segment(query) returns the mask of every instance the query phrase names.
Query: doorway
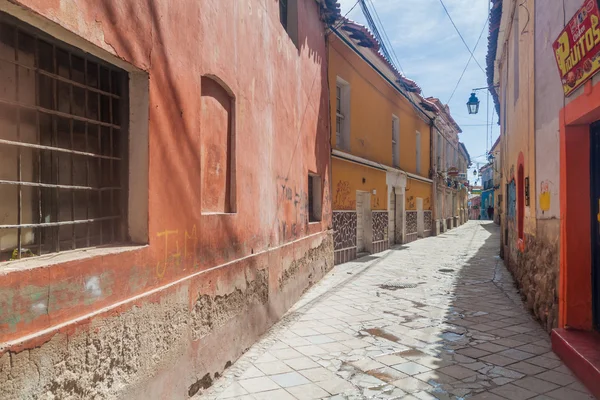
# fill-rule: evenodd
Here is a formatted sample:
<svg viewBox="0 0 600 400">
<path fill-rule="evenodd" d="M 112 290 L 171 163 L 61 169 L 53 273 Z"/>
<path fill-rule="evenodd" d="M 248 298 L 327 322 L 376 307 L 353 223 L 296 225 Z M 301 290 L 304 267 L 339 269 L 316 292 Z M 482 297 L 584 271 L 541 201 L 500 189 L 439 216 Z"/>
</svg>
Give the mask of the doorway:
<svg viewBox="0 0 600 400">
<path fill-rule="evenodd" d="M 404 208 L 405 204 L 404 201 L 404 194 L 398 194 L 398 191 L 402 190 L 398 188 L 396 192 L 395 203 L 395 244 L 403 244 L 404 242 L 403 233 L 404 235 Z"/>
<path fill-rule="evenodd" d="M 591 185 L 590 189 L 591 199 L 591 226 L 592 248 L 592 303 L 593 323 L 595 330 L 600 330 L 600 121 L 591 125 L 590 140 L 590 179 Z"/>
<path fill-rule="evenodd" d="M 371 200 L 371 196 L 369 192 L 357 191 L 356 194 L 357 229 L 357 253 L 366 252 L 371 252 L 372 248 L 372 225 Z"/>
<path fill-rule="evenodd" d="M 395 219 L 396 211 L 396 190 L 393 186 L 390 193 L 389 204 L 389 220 L 388 231 L 389 245 L 392 246 L 396 241 L 396 217 Z"/>
<path fill-rule="evenodd" d="M 424 217 L 423 202 L 423 198 L 418 197 L 416 198 L 417 218 L 417 237 L 422 238 L 424 237 Z"/>
</svg>

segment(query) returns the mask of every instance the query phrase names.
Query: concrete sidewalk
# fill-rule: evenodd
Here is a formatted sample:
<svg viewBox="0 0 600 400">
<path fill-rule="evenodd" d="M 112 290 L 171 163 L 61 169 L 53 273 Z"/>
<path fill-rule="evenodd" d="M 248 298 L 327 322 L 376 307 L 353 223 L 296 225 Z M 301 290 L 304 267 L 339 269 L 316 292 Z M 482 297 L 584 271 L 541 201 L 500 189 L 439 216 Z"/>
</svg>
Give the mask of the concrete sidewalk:
<svg viewBox="0 0 600 400">
<path fill-rule="evenodd" d="M 290 399 L 487 399 L 491 400 L 548 399 L 572 400 L 593 398 L 552 352 L 548 334 L 532 319 L 522 303 L 511 278 L 498 256 L 499 227 L 487 221 L 472 221 L 440 236 L 421 240 L 335 267 L 324 279 L 308 291 L 280 322 L 253 346 L 197 399 L 285 400 Z"/>
</svg>

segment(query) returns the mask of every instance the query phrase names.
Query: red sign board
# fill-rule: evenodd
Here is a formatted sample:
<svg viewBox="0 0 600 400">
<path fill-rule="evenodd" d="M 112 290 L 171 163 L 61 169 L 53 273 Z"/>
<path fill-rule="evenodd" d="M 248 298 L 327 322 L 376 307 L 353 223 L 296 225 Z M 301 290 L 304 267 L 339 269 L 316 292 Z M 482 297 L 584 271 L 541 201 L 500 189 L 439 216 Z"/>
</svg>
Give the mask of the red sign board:
<svg viewBox="0 0 600 400">
<path fill-rule="evenodd" d="M 564 92 L 567 96 L 589 79 L 600 69 L 600 15 L 597 0 L 585 0 L 583 5 L 572 18 L 554 43 L 553 47 L 563 86 Z"/>
</svg>

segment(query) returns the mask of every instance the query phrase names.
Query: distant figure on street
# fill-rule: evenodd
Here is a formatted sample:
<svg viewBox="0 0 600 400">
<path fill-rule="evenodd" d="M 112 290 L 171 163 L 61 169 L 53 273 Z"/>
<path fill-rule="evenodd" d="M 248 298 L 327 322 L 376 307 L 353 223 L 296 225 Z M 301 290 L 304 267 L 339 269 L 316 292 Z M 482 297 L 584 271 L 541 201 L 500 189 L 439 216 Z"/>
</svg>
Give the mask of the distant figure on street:
<svg viewBox="0 0 600 400">
<path fill-rule="evenodd" d="M 488 217 L 491 220 L 493 220 L 494 208 L 492 205 L 489 205 L 487 209 Z"/>
</svg>

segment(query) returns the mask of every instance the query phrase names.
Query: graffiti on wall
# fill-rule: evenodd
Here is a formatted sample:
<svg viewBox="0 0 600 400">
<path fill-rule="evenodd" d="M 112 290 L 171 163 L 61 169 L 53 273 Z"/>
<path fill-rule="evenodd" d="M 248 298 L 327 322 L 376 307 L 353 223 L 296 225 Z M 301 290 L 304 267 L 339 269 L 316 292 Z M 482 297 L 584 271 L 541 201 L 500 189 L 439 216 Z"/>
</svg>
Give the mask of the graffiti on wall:
<svg viewBox="0 0 600 400">
<path fill-rule="evenodd" d="M 379 208 L 380 206 L 380 200 L 378 196 L 376 195 L 372 195 L 371 204 L 373 209 L 374 208 Z"/>
<path fill-rule="evenodd" d="M 290 184 L 288 178 L 281 177 L 277 177 L 278 205 L 277 222 L 281 241 L 284 241 L 297 238 L 307 231 L 309 216 L 308 193 L 305 192 L 303 188 L 299 189 Z"/>
<path fill-rule="evenodd" d="M 339 181 L 337 182 L 333 208 L 336 210 L 356 210 L 356 201 L 352 199 L 350 185 L 349 181 Z"/>
<path fill-rule="evenodd" d="M 551 189 L 552 182 L 548 180 L 543 180 L 540 185 L 540 194 L 539 203 L 542 213 L 549 211 L 551 206 L 551 193 L 550 189 Z"/>
<path fill-rule="evenodd" d="M 508 189 L 507 210 L 508 218 L 514 221 L 516 217 L 516 185 L 514 180 L 512 180 L 508 185 Z"/>
<path fill-rule="evenodd" d="M 407 198 L 408 208 L 410 210 L 415 210 L 416 208 L 416 201 L 414 196 L 410 196 Z"/>
<path fill-rule="evenodd" d="M 163 278 L 167 269 L 181 269 L 185 270 L 189 267 L 196 269 L 200 266 L 197 260 L 198 236 L 195 224 L 189 232 L 186 228 L 182 236 L 179 230 L 165 230 L 157 233 L 157 238 L 165 241 L 163 253 L 156 265 L 156 277 Z M 181 241 L 183 249 L 181 249 L 180 241 Z"/>
</svg>

